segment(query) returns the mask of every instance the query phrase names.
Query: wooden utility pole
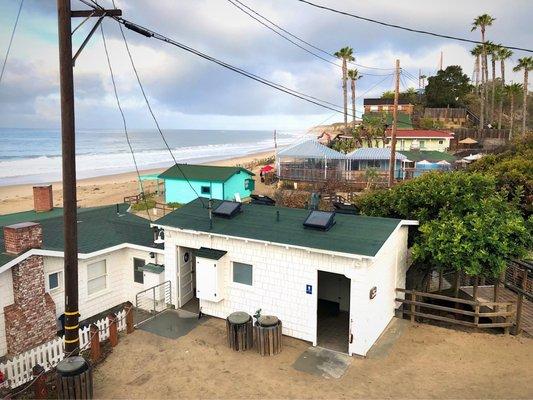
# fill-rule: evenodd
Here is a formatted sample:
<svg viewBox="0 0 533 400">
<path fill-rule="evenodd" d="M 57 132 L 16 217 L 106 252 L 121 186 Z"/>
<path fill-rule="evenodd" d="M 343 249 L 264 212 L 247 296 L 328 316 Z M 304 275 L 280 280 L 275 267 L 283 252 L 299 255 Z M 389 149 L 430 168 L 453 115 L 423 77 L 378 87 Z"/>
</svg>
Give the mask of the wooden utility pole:
<svg viewBox="0 0 533 400">
<path fill-rule="evenodd" d="M 389 176 L 389 187 L 393 186 L 395 179 L 395 164 L 396 160 L 395 156 L 396 144 L 397 122 L 398 116 L 398 103 L 399 97 L 400 75 L 400 61 L 398 58 L 396 61 L 396 73 L 395 90 L 393 112 L 393 121 L 391 137 L 391 151 L 390 155 Z"/>
<path fill-rule="evenodd" d="M 76 166 L 75 159 L 75 125 L 73 72 L 74 62 L 81 52 L 105 16 L 120 16 L 122 11 L 101 9 L 71 11 L 71 0 L 57 0 L 58 18 L 58 23 L 61 112 L 63 210 L 65 294 L 65 353 L 69 356 L 76 356 L 79 352 L 78 273 L 77 220 Z M 71 21 L 73 17 L 85 18 L 94 17 L 100 17 L 74 56 L 72 50 L 72 33 Z"/>
</svg>

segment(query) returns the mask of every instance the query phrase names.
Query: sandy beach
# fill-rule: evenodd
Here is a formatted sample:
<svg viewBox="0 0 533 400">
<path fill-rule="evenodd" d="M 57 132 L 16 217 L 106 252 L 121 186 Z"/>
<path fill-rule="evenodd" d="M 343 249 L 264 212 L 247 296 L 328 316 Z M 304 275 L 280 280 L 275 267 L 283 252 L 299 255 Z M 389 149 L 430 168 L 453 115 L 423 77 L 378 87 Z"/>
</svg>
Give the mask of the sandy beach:
<svg viewBox="0 0 533 400">
<path fill-rule="evenodd" d="M 133 171 L 127 173 L 89 178 L 78 181 L 78 206 L 86 207 L 122 203 L 125 196 L 134 195 L 140 192 L 138 181 L 136 173 Z M 29 210 L 33 209 L 33 200 L 32 189 L 33 185 L 29 184 L 22 185 L 0 186 L 0 215 L 5 214 Z M 273 151 L 259 153 L 231 159 L 210 162 L 205 164 L 224 166 L 242 165 L 244 166 L 268 157 L 273 156 Z M 61 182 L 52 182 L 53 188 L 54 206 L 61 207 L 62 205 Z M 162 172 L 164 169 L 147 170 L 141 171 L 141 174 L 149 174 Z M 152 182 L 145 184 L 145 191 L 153 190 L 156 185 Z"/>
</svg>

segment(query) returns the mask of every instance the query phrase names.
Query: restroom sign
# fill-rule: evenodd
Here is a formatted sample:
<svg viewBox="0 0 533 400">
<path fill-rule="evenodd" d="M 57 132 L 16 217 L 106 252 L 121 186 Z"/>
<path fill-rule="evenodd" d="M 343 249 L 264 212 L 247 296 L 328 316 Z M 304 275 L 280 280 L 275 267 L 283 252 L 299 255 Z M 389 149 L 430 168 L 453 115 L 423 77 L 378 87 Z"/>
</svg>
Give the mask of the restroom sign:
<svg viewBox="0 0 533 400">
<path fill-rule="evenodd" d="M 306 287 L 306 293 L 308 294 L 312 294 L 312 285 L 307 284 Z"/>
</svg>

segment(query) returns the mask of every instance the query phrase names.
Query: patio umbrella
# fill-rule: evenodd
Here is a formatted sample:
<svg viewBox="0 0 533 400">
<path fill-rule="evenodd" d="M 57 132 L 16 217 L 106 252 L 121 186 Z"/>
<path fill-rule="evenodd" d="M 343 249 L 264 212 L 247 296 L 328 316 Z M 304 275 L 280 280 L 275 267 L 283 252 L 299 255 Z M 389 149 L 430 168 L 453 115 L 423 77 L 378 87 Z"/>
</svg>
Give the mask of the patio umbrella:
<svg viewBox="0 0 533 400">
<path fill-rule="evenodd" d="M 464 157 L 465 160 L 470 161 L 474 161 L 480 159 L 484 155 L 480 154 L 471 155 L 473 154 L 470 155 L 466 157 Z"/>
<path fill-rule="evenodd" d="M 447 166 L 451 165 L 450 163 L 444 160 L 440 160 L 442 161 L 437 162 L 437 164 Z"/>
<path fill-rule="evenodd" d="M 461 144 L 477 144 L 478 142 L 474 139 L 468 137 L 464 139 L 458 142 Z"/>
<path fill-rule="evenodd" d="M 260 171 L 264 173 L 266 173 L 270 172 L 274 170 L 274 167 L 271 165 L 267 165 L 263 167 L 262 167 Z"/>
</svg>

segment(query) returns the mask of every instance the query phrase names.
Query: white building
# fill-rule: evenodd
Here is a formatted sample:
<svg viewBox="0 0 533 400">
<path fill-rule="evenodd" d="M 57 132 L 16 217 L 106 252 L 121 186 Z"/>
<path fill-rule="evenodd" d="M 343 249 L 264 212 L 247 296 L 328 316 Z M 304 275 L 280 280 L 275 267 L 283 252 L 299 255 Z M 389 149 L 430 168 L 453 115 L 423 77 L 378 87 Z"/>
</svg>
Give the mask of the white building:
<svg viewBox="0 0 533 400">
<path fill-rule="evenodd" d="M 172 302 L 177 307 L 190 307 L 197 302 L 201 313 L 225 319 L 233 311 L 244 311 L 252 315 L 260 308 L 263 314 L 274 314 L 283 321 L 283 334 L 353 354 L 365 355 L 387 326 L 400 304 L 395 302 L 396 288 L 405 288 L 408 246 L 408 226 L 418 222 L 373 217 L 323 213 L 310 214 L 307 210 L 213 201 L 213 217 L 210 222 L 206 199 L 197 199 L 157 221 L 154 225 L 164 230 L 165 278 L 173 283 Z"/>
<path fill-rule="evenodd" d="M 0 216 L 0 357 L 15 355 L 54 338 L 58 330 L 58 319 L 64 312 L 64 285 L 63 232 L 62 209 L 56 209 L 40 212 L 31 211 Z M 152 230 L 147 220 L 126 212 L 126 205 L 78 209 L 79 281 L 79 302 L 80 320 L 84 320 L 129 301 L 135 304 L 136 294 L 153 284 L 154 271 L 162 283 L 164 258 L 162 248 L 154 247 Z"/>
</svg>

